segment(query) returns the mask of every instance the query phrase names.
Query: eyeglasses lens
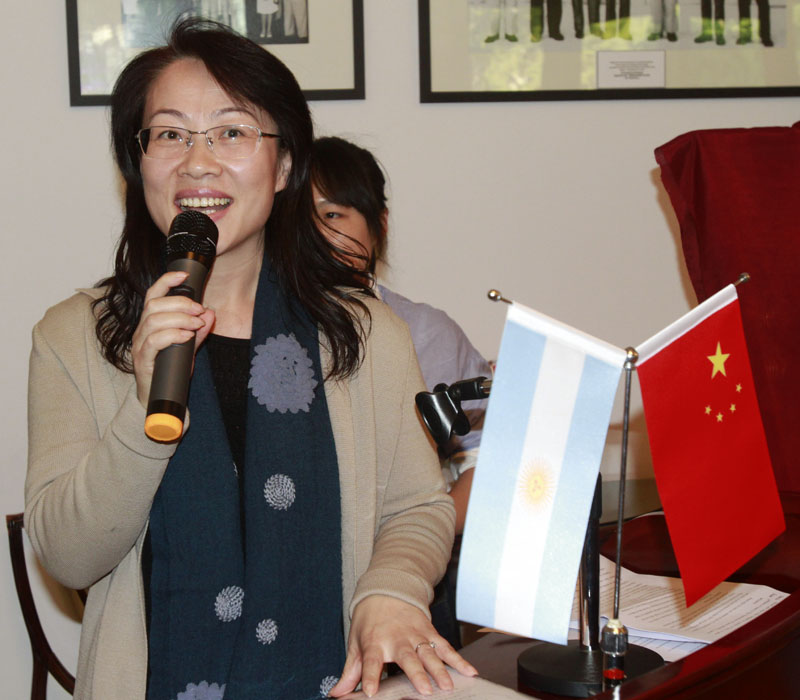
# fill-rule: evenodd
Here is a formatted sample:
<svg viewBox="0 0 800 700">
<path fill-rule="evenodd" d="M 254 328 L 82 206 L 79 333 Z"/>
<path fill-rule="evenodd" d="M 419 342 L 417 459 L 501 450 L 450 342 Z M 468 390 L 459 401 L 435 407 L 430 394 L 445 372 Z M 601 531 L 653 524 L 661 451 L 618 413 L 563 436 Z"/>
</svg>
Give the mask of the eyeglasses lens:
<svg viewBox="0 0 800 700">
<path fill-rule="evenodd" d="M 256 127 L 245 125 L 225 125 L 210 129 L 205 132 L 192 132 L 184 128 L 156 126 L 144 129 L 139 132 L 138 138 L 142 152 L 149 157 L 168 159 L 181 157 L 189 147 L 193 146 L 197 139 L 205 140 L 209 147 L 219 158 L 228 159 L 247 158 L 254 154 L 261 139 L 261 131 Z"/>
</svg>

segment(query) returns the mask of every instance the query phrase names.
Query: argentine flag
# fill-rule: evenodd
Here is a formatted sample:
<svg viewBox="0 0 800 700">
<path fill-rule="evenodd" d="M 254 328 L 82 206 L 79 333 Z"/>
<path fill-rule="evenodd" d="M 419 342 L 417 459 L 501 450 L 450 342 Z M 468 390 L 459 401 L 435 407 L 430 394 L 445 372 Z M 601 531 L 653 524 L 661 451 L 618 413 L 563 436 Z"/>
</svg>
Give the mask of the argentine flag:
<svg viewBox="0 0 800 700">
<path fill-rule="evenodd" d="M 491 391 L 479 455 L 471 492 L 460 557 L 457 588 L 457 616 L 459 620 L 549 642 L 566 644 L 574 594 L 585 534 L 615 394 L 626 356 L 624 351 L 516 303 L 509 308 Z"/>
</svg>

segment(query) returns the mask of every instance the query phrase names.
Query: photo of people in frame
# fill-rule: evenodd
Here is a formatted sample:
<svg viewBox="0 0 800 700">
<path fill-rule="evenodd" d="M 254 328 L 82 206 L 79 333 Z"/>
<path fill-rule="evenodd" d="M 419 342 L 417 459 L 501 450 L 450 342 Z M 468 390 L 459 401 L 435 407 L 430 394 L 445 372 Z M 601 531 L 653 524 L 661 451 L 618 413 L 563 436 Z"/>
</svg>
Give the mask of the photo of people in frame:
<svg viewBox="0 0 800 700">
<path fill-rule="evenodd" d="M 260 45 L 309 43 L 309 23 L 308 0 L 121 0 L 121 17 L 124 42 L 129 48 L 145 48 L 162 43 L 165 33 L 176 18 L 187 16 L 198 16 L 224 23 Z"/>
<path fill-rule="evenodd" d="M 754 47 L 769 48 L 785 44 L 787 9 L 785 0 L 569 0 L 470 0 L 470 43 L 474 50 L 486 49 L 495 51 L 527 44 L 541 44 L 549 50 L 585 42 L 614 50 L 630 48 L 645 49 L 663 46 L 673 50 L 682 48 L 725 47 L 734 50 L 750 50 Z"/>
</svg>

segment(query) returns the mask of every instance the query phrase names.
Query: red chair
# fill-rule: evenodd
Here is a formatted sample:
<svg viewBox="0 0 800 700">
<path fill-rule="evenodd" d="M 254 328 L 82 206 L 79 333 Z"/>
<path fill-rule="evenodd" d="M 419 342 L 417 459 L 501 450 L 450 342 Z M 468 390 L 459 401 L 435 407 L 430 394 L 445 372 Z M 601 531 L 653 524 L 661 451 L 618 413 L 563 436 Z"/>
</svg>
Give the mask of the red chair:
<svg viewBox="0 0 800 700">
<path fill-rule="evenodd" d="M 778 488 L 785 493 L 800 493 L 800 361 L 796 358 L 800 340 L 800 145 L 800 122 L 791 127 L 774 127 L 700 130 L 684 134 L 655 150 L 663 182 L 680 224 L 682 245 L 689 275 L 700 303 L 747 271 L 753 281 L 739 288 L 740 306 L 758 399 Z"/>
<path fill-rule="evenodd" d="M 53 651 L 48 642 L 38 616 L 29 581 L 23 544 L 23 513 L 6 516 L 10 555 L 14 579 L 20 605 L 30 641 L 33 659 L 31 700 L 46 700 L 48 674 L 53 676 L 58 683 L 70 694 L 74 694 L 75 678 L 63 665 Z M 85 602 L 85 595 L 80 596 Z"/>
</svg>

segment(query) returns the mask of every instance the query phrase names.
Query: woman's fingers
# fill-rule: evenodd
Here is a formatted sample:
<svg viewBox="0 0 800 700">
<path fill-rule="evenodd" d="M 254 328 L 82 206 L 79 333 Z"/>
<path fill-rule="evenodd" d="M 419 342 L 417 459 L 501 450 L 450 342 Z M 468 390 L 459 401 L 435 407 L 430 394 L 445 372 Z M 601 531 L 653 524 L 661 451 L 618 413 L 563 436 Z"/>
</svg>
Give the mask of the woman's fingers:
<svg viewBox="0 0 800 700">
<path fill-rule="evenodd" d="M 385 660 L 383 650 L 377 645 L 366 647 L 362 652 L 363 660 L 361 673 L 362 689 L 367 696 L 371 697 L 377 692 Z"/>
<path fill-rule="evenodd" d="M 170 289 L 179 285 L 186 280 L 188 276 L 188 272 L 180 271 L 170 271 L 159 277 L 147 291 L 145 297 L 145 305 L 150 299 L 166 296 Z"/>
<path fill-rule="evenodd" d="M 146 408 L 155 359 L 159 351 L 172 344 L 186 342 L 194 338 L 196 333 L 203 330 L 203 340 L 210 330 L 209 321 L 213 323 L 214 315 L 192 299 L 181 295 L 168 296 L 169 291 L 183 282 L 188 275 L 184 272 L 168 272 L 160 277 L 147 291 L 139 323 L 132 337 L 131 356 L 137 384 L 137 397 Z"/>
<path fill-rule="evenodd" d="M 424 645 L 432 654 L 433 650 L 426 643 L 421 646 L 413 645 L 409 644 L 408 649 L 404 649 L 398 656 L 396 661 L 416 690 L 423 695 L 428 695 L 432 694 L 433 690 L 426 668 L 423 664 L 422 655 L 418 654 L 418 650 L 422 650 Z"/>
<path fill-rule="evenodd" d="M 360 679 L 365 695 L 372 696 L 377 692 L 384 663 L 396 662 L 419 693 L 429 696 L 433 691 L 431 677 L 438 687 L 448 690 L 453 688 L 453 682 L 445 666 L 446 661 L 464 675 L 476 675 L 477 671 L 457 653 L 447 641 L 438 634 L 426 616 L 416 607 L 392 597 L 373 595 L 361 601 L 354 611 L 350 635 L 348 657 L 340 682 L 330 692 L 334 698 L 352 691 Z"/>
<path fill-rule="evenodd" d="M 215 321 L 215 312 L 210 309 L 205 309 L 203 313 L 198 317 L 202 320 L 204 324 L 196 333 L 196 347 L 200 347 L 214 327 Z"/>
<path fill-rule="evenodd" d="M 186 322 L 186 328 L 178 327 L 175 325 L 166 325 L 161 328 L 150 328 L 148 334 L 144 339 L 140 348 L 140 355 L 154 359 L 158 352 L 172 344 L 185 342 L 194 338 L 196 331 L 203 327 L 204 323 L 197 317 L 192 320 Z M 183 324 L 183 319 L 179 319 L 174 322 Z M 164 319 L 164 323 L 169 324 L 171 319 Z"/>
<path fill-rule="evenodd" d="M 161 276 L 148 290 L 145 296 L 143 309 L 139 325 L 147 322 L 151 315 L 166 312 L 179 312 L 195 316 L 201 315 L 205 310 L 203 306 L 189 297 L 181 294 L 169 295 L 171 289 L 180 285 L 188 277 L 186 272 L 170 272 Z"/>
<path fill-rule="evenodd" d="M 142 313 L 136 330 L 133 335 L 132 350 L 135 353 L 144 346 L 153 347 L 153 342 L 147 342 L 152 333 L 172 327 L 195 331 L 203 324 L 197 324 L 196 320 L 204 311 L 202 305 L 183 295 L 168 296 L 170 289 L 177 286 L 187 278 L 187 272 L 170 272 L 161 276 L 148 290 L 145 297 Z M 163 314 L 173 314 L 167 317 Z"/>
<path fill-rule="evenodd" d="M 432 677 L 438 687 L 445 690 L 451 690 L 454 686 L 453 682 L 444 664 L 440 655 L 440 650 L 445 646 L 451 646 L 444 640 L 439 637 L 439 641 L 427 642 L 417 647 L 416 651 L 419 658 L 428 674 Z"/>
<path fill-rule="evenodd" d="M 362 666 L 360 652 L 356 649 L 350 649 L 340 678 L 336 685 L 329 692 L 329 697 L 339 697 L 354 691 L 361 679 L 362 675 Z"/>
<path fill-rule="evenodd" d="M 440 637 L 436 642 L 435 651 L 436 655 L 443 663 L 448 665 L 463 675 L 468 676 L 474 676 L 478 675 L 478 671 L 455 650 L 446 639 Z"/>
<path fill-rule="evenodd" d="M 444 690 L 451 690 L 454 686 L 452 679 L 446 667 L 447 664 L 466 676 L 478 676 L 477 670 L 468 662 L 442 637 L 436 634 L 431 625 L 431 632 L 426 636 L 426 640 L 417 643 L 414 649 L 419 665 L 409 659 L 409 666 L 411 673 L 398 661 L 417 691 L 423 694 L 429 694 L 431 687 L 428 676 L 432 678 L 438 687 Z M 420 666 L 424 668 L 423 675 L 418 674 Z"/>
<path fill-rule="evenodd" d="M 164 308 L 150 312 L 146 320 L 141 322 L 140 346 L 155 347 L 159 349 L 166 347 L 163 343 L 164 335 L 170 331 L 188 330 L 194 333 L 206 324 L 201 314 L 196 314 L 193 308 L 180 309 Z M 162 338 L 151 338 L 157 334 L 161 334 Z"/>
</svg>

